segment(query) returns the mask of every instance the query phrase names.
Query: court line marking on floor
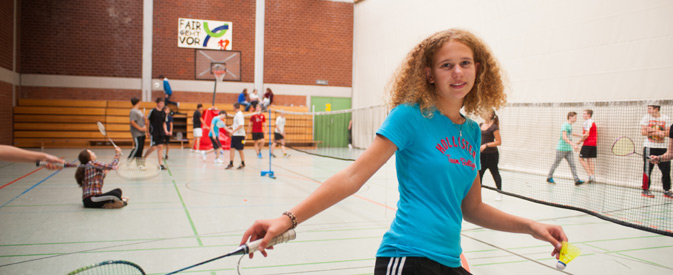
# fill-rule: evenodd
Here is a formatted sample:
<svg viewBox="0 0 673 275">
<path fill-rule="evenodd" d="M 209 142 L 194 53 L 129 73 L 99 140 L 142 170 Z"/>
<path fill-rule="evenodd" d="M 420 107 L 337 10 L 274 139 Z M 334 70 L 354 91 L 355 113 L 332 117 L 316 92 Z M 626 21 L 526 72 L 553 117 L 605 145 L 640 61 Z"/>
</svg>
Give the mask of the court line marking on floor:
<svg viewBox="0 0 673 275">
<path fill-rule="evenodd" d="M 2 205 L 0 205 L 0 208 L 2 208 L 15 200 L 21 196 L 25 194 L 39 185 L 58 173 L 62 171 L 63 170 L 58 170 L 37 183 L 21 193 L 7 202 Z"/>
<path fill-rule="evenodd" d="M 195 237 L 199 245 L 199 246 L 203 246 L 203 243 L 201 239 L 194 223 L 192 219 L 188 209 L 177 185 L 171 171 L 166 162 L 166 160 L 164 160 L 164 164 L 165 164 L 167 168 L 166 169 L 168 172 L 175 190 L 179 198 L 188 220 Z"/>
<path fill-rule="evenodd" d="M 8 183 L 2 186 L 0 186 L 0 190 L 1 189 L 12 184 L 40 170 L 44 168 L 45 167 L 40 167 L 27 174 L 16 179 L 15 180 Z"/>
</svg>

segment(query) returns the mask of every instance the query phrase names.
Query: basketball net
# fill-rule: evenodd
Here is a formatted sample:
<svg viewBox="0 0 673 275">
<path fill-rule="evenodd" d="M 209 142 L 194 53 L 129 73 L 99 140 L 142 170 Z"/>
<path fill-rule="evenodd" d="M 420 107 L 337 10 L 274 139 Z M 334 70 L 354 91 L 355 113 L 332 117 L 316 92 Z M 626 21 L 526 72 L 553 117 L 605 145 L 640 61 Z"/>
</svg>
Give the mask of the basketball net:
<svg viewBox="0 0 673 275">
<path fill-rule="evenodd" d="M 226 74 L 226 70 L 214 70 L 213 73 L 217 81 L 222 81 Z"/>
</svg>

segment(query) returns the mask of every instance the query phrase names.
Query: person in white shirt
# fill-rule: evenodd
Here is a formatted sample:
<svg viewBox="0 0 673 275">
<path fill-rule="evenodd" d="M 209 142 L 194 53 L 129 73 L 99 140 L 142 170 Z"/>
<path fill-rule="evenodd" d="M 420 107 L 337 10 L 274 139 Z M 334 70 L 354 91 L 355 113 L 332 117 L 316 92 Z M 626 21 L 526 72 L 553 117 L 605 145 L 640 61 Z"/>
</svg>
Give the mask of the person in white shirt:
<svg viewBox="0 0 673 275">
<path fill-rule="evenodd" d="M 281 148 L 284 157 L 289 157 L 290 155 L 286 153 L 285 144 L 285 132 L 284 128 L 286 121 L 282 113 L 279 112 L 276 119 L 275 124 L 274 138 L 271 149 L 271 153 L 272 157 L 276 157 L 273 153 L 274 150 L 276 146 L 276 144 L 280 143 L 281 144 Z"/>
<path fill-rule="evenodd" d="M 660 113 L 660 104 L 656 101 L 651 101 L 647 103 L 647 110 L 648 114 L 643 117 L 640 122 L 641 130 L 641 135 L 646 137 L 643 146 L 643 158 L 644 164 L 643 169 L 642 192 L 642 196 L 650 198 L 654 198 L 654 194 L 649 190 L 651 181 L 650 176 L 654 166 L 649 162 L 650 156 L 661 155 L 666 152 L 666 146 L 665 139 L 668 132 L 667 127 L 671 122 L 669 117 Z M 659 168 L 662 174 L 663 189 L 665 190 L 664 197 L 673 198 L 673 194 L 670 193 L 671 183 L 671 178 L 670 174 L 671 162 L 668 161 L 664 162 L 660 162 L 656 164 Z"/>
<path fill-rule="evenodd" d="M 260 103 L 260 98 L 257 89 L 255 89 L 248 95 L 249 97 L 251 106 L 253 110 L 256 110 L 257 105 Z"/>
<path fill-rule="evenodd" d="M 244 127 L 244 116 L 240 109 L 240 103 L 234 103 L 234 111 L 236 112 L 233 119 L 232 128 L 232 132 L 230 155 L 230 164 L 224 169 L 230 169 L 234 167 L 233 162 L 235 158 L 235 153 L 234 149 L 239 152 L 241 160 L 241 165 L 236 169 L 241 169 L 245 167 L 245 162 L 243 150 L 244 149 L 245 137 L 246 135 Z"/>
</svg>

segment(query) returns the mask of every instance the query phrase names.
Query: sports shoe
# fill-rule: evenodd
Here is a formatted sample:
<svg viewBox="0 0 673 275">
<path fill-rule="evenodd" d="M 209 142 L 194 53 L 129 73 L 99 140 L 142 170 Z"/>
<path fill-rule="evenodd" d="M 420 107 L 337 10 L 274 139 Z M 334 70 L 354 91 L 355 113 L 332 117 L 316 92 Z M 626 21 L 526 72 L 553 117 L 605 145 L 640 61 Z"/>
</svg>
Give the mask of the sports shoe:
<svg viewBox="0 0 673 275">
<path fill-rule="evenodd" d="M 168 159 L 168 155 L 165 155 L 164 159 Z"/>
<path fill-rule="evenodd" d="M 578 185 L 584 184 L 585 182 L 581 180 L 578 180 L 576 181 L 575 182 L 576 187 Z"/>
<path fill-rule="evenodd" d="M 664 197 L 668 198 L 673 199 L 673 192 L 669 190 L 668 190 L 664 192 Z"/>
<path fill-rule="evenodd" d="M 274 154 L 272 154 L 270 155 L 274 158 L 278 157 Z"/>
<path fill-rule="evenodd" d="M 288 157 L 290 157 L 290 154 L 285 153 L 283 156 L 287 158 Z"/>
<path fill-rule="evenodd" d="M 592 183 L 594 181 L 594 177 L 593 176 L 589 176 L 586 182 L 588 183 Z"/>
<path fill-rule="evenodd" d="M 164 165 L 160 165 L 160 170 L 166 170 L 167 169 Z"/>
<path fill-rule="evenodd" d="M 643 197 L 654 198 L 655 196 L 648 190 L 643 190 L 641 194 Z"/>
<path fill-rule="evenodd" d="M 546 182 L 547 181 L 549 183 L 555 184 L 555 182 L 553 178 L 547 178 Z"/>
<path fill-rule="evenodd" d="M 245 166 L 246 165 L 242 164 L 238 167 L 237 168 L 237 169 L 241 169 L 245 167 Z"/>
<path fill-rule="evenodd" d="M 225 169 L 227 170 L 233 168 L 234 167 L 233 164 L 230 163 Z"/>
<path fill-rule="evenodd" d="M 258 156 L 259 159 L 263 158 L 262 157 L 262 155 L 260 151 L 257 156 Z"/>
<path fill-rule="evenodd" d="M 207 155 L 205 151 L 202 151 L 201 153 L 203 160 L 206 160 L 207 159 Z"/>
<path fill-rule="evenodd" d="M 218 158 L 219 159 L 215 159 L 214 162 L 215 163 L 224 163 L 224 161 Z"/>
</svg>

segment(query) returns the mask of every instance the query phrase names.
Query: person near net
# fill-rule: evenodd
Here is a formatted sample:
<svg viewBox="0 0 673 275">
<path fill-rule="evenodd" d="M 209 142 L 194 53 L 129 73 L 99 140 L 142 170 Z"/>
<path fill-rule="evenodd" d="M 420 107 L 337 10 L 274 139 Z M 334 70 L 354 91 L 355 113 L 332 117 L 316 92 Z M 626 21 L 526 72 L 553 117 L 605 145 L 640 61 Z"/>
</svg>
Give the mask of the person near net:
<svg viewBox="0 0 673 275">
<path fill-rule="evenodd" d="M 243 149 L 244 149 L 245 139 L 246 135 L 244 125 L 245 120 L 239 103 L 234 103 L 234 111 L 236 112 L 233 119 L 231 135 L 230 163 L 228 165 L 225 169 L 230 169 L 234 167 L 233 163 L 235 158 L 235 151 L 238 151 L 241 159 L 241 165 L 236 169 L 241 169 L 245 167 L 245 161 Z"/>
<path fill-rule="evenodd" d="M 154 101 L 156 102 L 156 107 L 151 110 L 146 120 L 146 125 L 149 125 L 147 134 L 149 135 L 151 140 L 150 147 L 145 153 L 144 158 L 146 158 L 155 150 L 157 150 L 157 158 L 161 171 L 166 169 L 162 162 L 161 155 L 165 138 L 164 137 L 167 133 L 165 121 L 166 119 L 165 114 L 163 110 L 164 104 L 164 98 L 158 98 Z"/>
<path fill-rule="evenodd" d="M 593 115 L 593 110 L 589 109 L 583 110 L 583 119 L 584 119 L 581 139 L 577 143 L 577 145 L 582 144 L 579 155 L 579 161 L 587 173 L 588 177 L 587 182 L 590 183 L 595 181 L 595 161 L 597 157 L 597 128 L 595 122 L 592 117 Z"/>
<path fill-rule="evenodd" d="M 163 75 L 161 75 L 158 77 L 163 79 L 163 88 L 165 95 L 165 99 L 164 97 L 165 103 L 166 105 L 171 104 L 176 105 L 178 108 L 179 106 L 179 102 L 175 102 L 170 100 L 172 96 L 172 89 L 169 82 L 168 78 L 167 78 Z"/>
<path fill-rule="evenodd" d="M 265 111 L 268 109 L 268 108 L 273 102 L 274 95 L 271 89 L 269 88 L 267 88 L 262 100 L 262 110 Z"/>
<path fill-rule="evenodd" d="M 266 122 L 266 118 L 264 114 L 261 110 L 261 105 L 257 105 L 255 111 L 256 111 L 250 118 L 250 124 L 255 153 L 258 158 L 262 159 L 262 154 L 261 152 L 264 146 L 264 123 Z"/>
<path fill-rule="evenodd" d="M 663 155 L 666 151 L 666 146 L 665 139 L 668 132 L 667 127 L 671 121 L 669 117 L 660 112 L 661 107 L 659 101 L 649 101 L 647 104 L 647 114 L 643 116 L 640 122 L 641 131 L 641 135 L 646 137 L 643 144 L 643 160 L 644 164 L 643 169 L 642 191 L 641 195 L 650 198 L 655 198 L 654 194 L 650 191 L 651 179 L 650 175 L 654 167 L 649 161 L 650 156 L 655 155 Z M 671 174 L 670 176 L 671 165 L 671 161 L 661 161 L 656 164 L 659 168 L 662 174 L 662 183 L 665 190 L 670 190 L 671 182 Z"/>
<path fill-rule="evenodd" d="M 141 103 L 140 99 L 136 97 L 132 97 L 131 100 L 133 107 L 130 112 L 129 116 L 130 120 L 130 131 L 132 135 L 134 147 L 132 148 L 131 152 L 128 157 L 129 160 L 134 160 L 138 166 L 142 165 L 143 154 L 145 141 L 146 137 L 145 132 L 147 131 L 144 117 L 146 116 L 140 108 Z"/>
<path fill-rule="evenodd" d="M 248 98 L 249 98 L 247 88 L 244 88 L 242 92 L 239 95 L 238 100 L 237 98 L 237 103 L 244 106 L 245 107 L 244 109 L 246 112 L 249 111 L 251 105 Z"/>
<path fill-rule="evenodd" d="M 669 141 L 667 150 L 665 154 L 661 155 L 651 155 L 649 161 L 654 164 L 658 164 L 662 162 L 670 162 L 673 158 L 673 125 L 672 123 L 669 127 L 668 132 Z M 673 193 L 670 189 L 670 184 L 667 186 L 664 185 L 664 197 L 666 198 L 673 199 Z"/>
<path fill-rule="evenodd" d="M 559 140 L 556 147 L 556 155 L 555 160 L 547 176 L 547 182 L 554 184 L 553 174 L 563 159 L 567 161 L 576 185 L 580 185 L 584 183 L 578 176 L 575 163 L 574 162 L 573 150 L 577 151 L 578 149 L 577 145 L 572 140 L 573 133 L 572 132 L 572 125 L 577 119 L 577 113 L 572 111 L 567 114 L 567 122 L 562 125 Z"/>
<path fill-rule="evenodd" d="M 172 115 L 171 116 L 171 111 L 170 107 L 166 106 L 165 105 L 164 110 L 166 119 L 165 120 L 166 134 L 164 137 L 165 153 L 164 159 L 168 159 L 169 148 L 170 138 L 172 137 L 173 133 L 173 129 L 174 119 Z"/>
<path fill-rule="evenodd" d="M 481 168 L 479 171 L 479 177 L 483 182 L 483 177 L 487 169 L 489 170 L 496 185 L 497 190 L 502 190 L 502 179 L 498 169 L 499 157 L 499 153 L 497 146 L 501 146 L 501 138 L 499 128 L 499 118 L 494 110 L 487 110 L 482 115 L 482 119 L 485 121 L 480 125 L 481 135 L 481 144 L 480 148 Z M 502 198 L 501 194 L 497 192 L 495 200 L 501 200 Z"/>
<path fill-rule="evenodd" d="M 34 163 L 39 162 L 44 162 L 45 167 L 50 170 L 59 170 L 63 168 L 64 160 L 50 154 L 45 153 L 41 152 L 36 152 L 23 149 L 8 145 L 0 145 L 0 161 L 19 162 L 30 162 Z"/>
<path fill-rule="evenodd" d="M 230 132 L 226 126 L 225 121 L 227 114 L 225 110 L 220 110 L 217 116 L 213 117 L 208 135 L 209 138 L 213 147 L 212 149 L 205 151 L 201 152 L 203 160 L 207 160 L 207 154 L 211 152 L 215 153 L 214 163 L 223 163 L 224 161 L 219 158 L 220 154 L 224 157 L 223 147 L 219 138 L 220 129 L 224 129 L 228 132 Z"/>
<path fill-rule="evenodd" d="M 283 153 L 283 157 L 289 157 L 290 155 L 286 152 L 285 143 L 285 128 L 286 120 L 282 112 L 278 112 L 275 122 L 274 137 L 273 142 L 271 148 L 271 156 L 275 158 L 277 156 L 273 152 L 277 144 L 281 144 L 281 150 Z"/>
<path fill-rule="evenodd" d="M 207 128 L 207 127 L 204 120 L 202 116 L 203 110 L 203 104 L 199 103 L 197 105 L 197 110 L 194 111 L 193 118 L 193 136 L 195 141 L 195 145 L 194 149 L 191 149 L 196 152 L 202 151 L 200 149 L 201 136 L 202 137 L 203 135 L 203 127 Z"/>
<path fill-rule="evenodd" d="M 122 196 L 122 190 L 118 188 L 112 190 L 105 193 L 102 192 L 105 178 L 109 170 L 117 169 L 117 167 L 121 153 L 121 149 L 115 146 L 115 155 L 111 163 L 105 163 L 98 161 L 95 153 L 89 150 L 84 150 L 79 153 L 78 158 L 80 164 L 75 173 L 75 177 L 77 184 L 82 188 L 82 201 L 85 208 L 104 208 L 108 209 L 117 208 L 121 208 L 127 205 L 128 198 Z"/>
<path fill-rule="evenodd" d="M 379 130 L 373 142 L 356 161 L 321 184 L 309 197 L 276 218 L 256 221 L 245 231 L 241 243 L 262 238 L 259 249 L 266 256 L 265 248 L 272 238 L 301 223 L 358 191 L 367 180 L 395 154 L 400 197 L 395 217 L 376 254 L 375 274 L 385 274 L 390 265 L 395 267 L 394 274 L 469 274 L 461 265 L 461 226 L 463 219 L 482 227 L 503 231 L 529 234 L 536 238 L 551 243 L 553 247 L 552 255 L 558 255 L 563 241 L 568 240 L 561 226 L 545 224 L 505 213 L 482 202 L 478 173 L 480 160 L 478 151 L 481 135 L 478 124 L 459 112 L 462 106 L 468 115 L 504 106 L 505 96 L 500 67 L 488 48 L 481 40 L 468 31 L 453 29 L 434 34 L 417 45 L 408 55 L 394 76 L 391 87 L 392 110 Z"/>
</svg>

